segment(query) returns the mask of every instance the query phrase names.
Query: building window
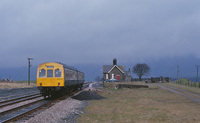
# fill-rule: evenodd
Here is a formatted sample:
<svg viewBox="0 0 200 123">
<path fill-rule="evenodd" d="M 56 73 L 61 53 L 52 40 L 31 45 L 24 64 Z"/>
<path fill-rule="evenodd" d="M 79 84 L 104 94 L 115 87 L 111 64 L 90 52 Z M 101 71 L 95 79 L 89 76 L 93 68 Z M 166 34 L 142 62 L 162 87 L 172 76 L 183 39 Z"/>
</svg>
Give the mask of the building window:
<svg viewBox="0 0 200 123">
<path fill-rule="evenodd" d="M 106 74 L 106 81 L 108 78 L 108 74 Z"/>
<path fill-rule="evenodd" d="M 114 74 L 112 74 L 112 79 L 114 79 Z"/>
</svg>

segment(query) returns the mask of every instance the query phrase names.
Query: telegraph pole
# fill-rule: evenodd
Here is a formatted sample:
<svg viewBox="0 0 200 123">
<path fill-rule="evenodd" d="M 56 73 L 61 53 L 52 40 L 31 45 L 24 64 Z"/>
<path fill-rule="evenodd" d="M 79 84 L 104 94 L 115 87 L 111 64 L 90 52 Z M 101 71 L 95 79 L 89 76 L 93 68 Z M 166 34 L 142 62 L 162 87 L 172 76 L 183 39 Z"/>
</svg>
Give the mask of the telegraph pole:
<svg viewBox="0 0 200 123">
<path fill-rule="evenodd" d="M 30 60 L 33 60 L 33 58 L 27 58 L 28 60 L 28 85 L 30 85 L 30 66 L 31 68 Z"/>
<path fill-rule="evenodd" d="M 196 81 L 197 83 L 198 81 L 198 65 L 196 65 L 197 69 Z"/>
<path fill-rule="evenodd" d="M 177 64 L 177 81 L 179 78 L 179 66 Z"/>
</svg>

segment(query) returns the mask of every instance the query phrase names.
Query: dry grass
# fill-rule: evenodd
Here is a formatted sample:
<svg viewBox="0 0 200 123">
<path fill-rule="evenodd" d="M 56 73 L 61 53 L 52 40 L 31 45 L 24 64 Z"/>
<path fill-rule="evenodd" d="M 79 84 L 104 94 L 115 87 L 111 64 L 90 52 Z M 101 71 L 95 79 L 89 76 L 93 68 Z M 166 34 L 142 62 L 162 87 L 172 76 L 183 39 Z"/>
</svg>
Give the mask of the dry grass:
<svg viewBox="0 0 200 123">
<path fill-rule="evenodd" d="M 27 82 L 0 82 L 0 89 L 5 89 L 5 88 L 9 89 L 14 88 L 21 88 L 32 87 L 36 87 L 36 82 L 31 82 L 29 86 Z"/>
<path fill-rule="evenodd" d="M 198 104 L 194 103 L 182 96 L 155 87 L 146 89 L 143 88 L 139 89 L 127 89 L 127 88 L 116 90 L 113 89 L 113 83 L 108 83 L 104 89 L 104 90 L 113 92 L 111 94 L 107 93 L 98 93 L 102 96 L 106 97 L 107 99 L 91 101 L 91 105 L 87 107 L 84 114 L 77 120 L 82 123 L 88 122 L 86 123 L 139 123 L 147 123 L 164 122 L 168 123 L 168 122 L 172 123 L 183 122 L 200 122 L 200 107 Z"/>
</svg>

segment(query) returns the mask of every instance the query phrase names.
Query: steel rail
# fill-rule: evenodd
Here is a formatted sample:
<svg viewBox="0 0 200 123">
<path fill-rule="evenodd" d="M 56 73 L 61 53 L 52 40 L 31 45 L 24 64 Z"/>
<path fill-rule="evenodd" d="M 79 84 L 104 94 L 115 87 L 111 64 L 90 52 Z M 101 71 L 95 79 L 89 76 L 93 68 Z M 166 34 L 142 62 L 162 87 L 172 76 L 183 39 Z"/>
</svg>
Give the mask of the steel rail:
<svg viewBox="0 0 200 123">
<path fill-rule="evenodd" d="M 37 94 L 37 95 L 28 97 L 27 98 L 23 98 L 18 100 L 15 100 L 10 102 L 4 103 L 0 105 L 0 108 L 6 106 L 14 104 L 28 100 L 40 97 L 43 95 Z"/>
<path fill-rule="evenodd" d="M 4 99 L 11 98 L 18 96 L 29 94 L 34 93 L 39 91 L 30 91 L 32 92 L 18 94 L 14 95 L 9 96 L 11 95 L 7 96 L 0 97 L 0 100 Z"/>
<path fill-rule="evenodd" d="M 7 102 L 16 100 L 29 97 L 32 96 L 34 96 L 39 94 L 41 93 L 30 93 L 32 94 L 27 95 L 29 94 L 23 94 L 23 97 L 21 94 L 19 97 L 6 100 L 4 100 L 0 101 L 0 104 L 5 103 Z M 13 95 L 16 97 L 18 95 Z"/>
<path fill-rule="evenodd" d="M 5 116 L 4 119 L 0 119 L 0 121 L 1 123 L 5 123 L 13 121 L 29 113 L 30 112 L 31 112 L 38 109 L 43 106 L 51 102 L 52 101 L 49 101 L 45 100 L 42 104 L 36 105 L 33 104 L 32 107 L 27 107 L 27 109 L 25 109 L 19 113 L 16 114 L 12 116 L 11 114 L 10 118 L 8 115 L 5 119 Z"/>
<path fill-rule="evenodd" d="M 9 112 L 11 112 L 19 109 L 33 104 L 36 103 L 43 101 L 45 99 L 40 99 L 38 100 L 37 100 L 33 102 L 28 103 L 24 105 L 23 105 L 13 108 L 0 112 L 0 116 L 1 116 Z"/>
</svg>

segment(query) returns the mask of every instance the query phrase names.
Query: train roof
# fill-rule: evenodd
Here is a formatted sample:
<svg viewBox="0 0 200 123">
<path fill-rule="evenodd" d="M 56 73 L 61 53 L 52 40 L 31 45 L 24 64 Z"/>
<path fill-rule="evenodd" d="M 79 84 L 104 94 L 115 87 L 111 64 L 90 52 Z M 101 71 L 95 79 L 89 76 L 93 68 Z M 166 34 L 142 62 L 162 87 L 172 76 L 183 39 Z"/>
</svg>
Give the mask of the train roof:
<svg viewBox="0 0 200 123">
<path fill-rule="evenodd" d="M 54 62 L 62 65 L 63 65 L 63 67 L 68 69 L 80 72 L 82 71 L 80 71 L 77 69 L 71 66 L 69 66 L 63 63 L 59 62 Z M 82 73 L 83 73 L 84 72 L 82 72 Z"/>
<path fill-rule="evenodd" d="M 65 68 L 71 70 L 77 71 L 82 73 L 84 73 L 75 68 L 71 66 L 69 66 L 63 63 L 54 61 L 55 62 L 46 62 L 42 64 L 53 63 L 60 64 L 61 65 Z M 40 65 L 42 65 L 41 63 Z"/>
</svg>

